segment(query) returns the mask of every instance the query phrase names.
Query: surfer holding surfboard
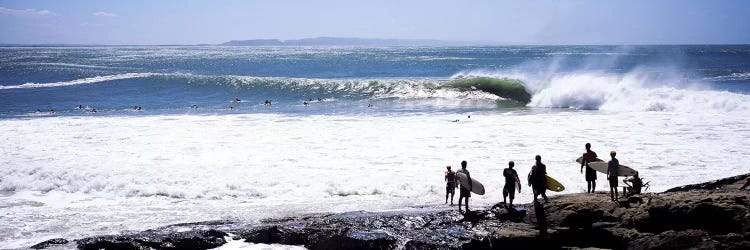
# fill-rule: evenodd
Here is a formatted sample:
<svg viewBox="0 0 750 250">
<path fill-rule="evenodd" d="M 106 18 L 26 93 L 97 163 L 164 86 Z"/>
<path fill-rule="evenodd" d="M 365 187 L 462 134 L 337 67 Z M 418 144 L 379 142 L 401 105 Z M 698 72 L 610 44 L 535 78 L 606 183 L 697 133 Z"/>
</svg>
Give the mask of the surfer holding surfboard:
<svg viewBox="0 0 750 250">
<path fill-rule="evenodd" d="M 469 198 L 471 195 L 472 183 L 469 171 L 467 169 L 467 163 L 464 159 L 461 163 L 462 168 L 456 172 L 459 176 L 459 178 L 463 176 L 460 187 L 460 191 L 458 203 L 459 212 L 461 212 L 461 207 L 462 199 L 466 198 L 465 199 L 465 207 L 467 212 L 469 212 Z M 464 183 L 463 179 L 469 180 Z"/>
<path fill-rule="evenodd" d="M 595 191 L 597 175 L 596 177 L 596 171 L 589 166 L 589 163 L 598 161 L 602 161 L 597 158 L 597 154 L 591 150 L 591 146 L 590 142 L 585 144 L 586 153 L 584 153 L 580 161 L 581 165 L 581 172 L 583 173 L 584 166 L 586 167 L 585 178 L 588 186 L 587 193 L 594 193 Z"/>
<path fill-rule="evenodd" d="M 515 189 L 517 186 L 519 194 L 521 190 L 520 180 L 516 171 L 513 169 L 514 165 L 514 161 L 509 161 L 508 168 L 504 169 L 503 174 L 505 178 L 505 184 L 503 190 L 503 197 L 505 205 L 506 203 L 506 208 L 512 208 L 515 195 Z M 506 197 L 510 197 L 510 201 L 508 204 L 506 201 Z"/>
<path fill-rule="evenodd" d="M 546 195 L 546 165 L 541 162 L 541 156 L 536 154 L 535 159 L 536 162 L 528 176 L 529 185 L 532 186 L 534 197 L 534 202 L 536 202 L 538 196 L 541 195 L 545 201 L 545 203 L 549 201 Z"/>
</svg>

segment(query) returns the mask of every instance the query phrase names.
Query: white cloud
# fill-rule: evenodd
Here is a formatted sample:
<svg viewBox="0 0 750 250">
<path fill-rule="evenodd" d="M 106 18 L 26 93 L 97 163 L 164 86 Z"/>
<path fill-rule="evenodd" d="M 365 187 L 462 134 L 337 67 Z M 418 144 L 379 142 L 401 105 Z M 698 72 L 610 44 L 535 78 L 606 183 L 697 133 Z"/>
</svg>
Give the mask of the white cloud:
<svg viewBox="0 0 750 250">
<path fill-rule="evenodd" d="M 17 9 L 13 9 L 2 7 L 0 7 L 0 14 L 5 14 L 17 16 L 57 16 L 54 12 L 47 10 L 26 9 L 24 10 Z"/>
<path fill-rule="evenodd" d="M 100 12 L 96 12 L 92 13 L 92 15 L 100 17 L 119 17 L 119 14 L 110 12 L 98 11 Z"/>
</svg>

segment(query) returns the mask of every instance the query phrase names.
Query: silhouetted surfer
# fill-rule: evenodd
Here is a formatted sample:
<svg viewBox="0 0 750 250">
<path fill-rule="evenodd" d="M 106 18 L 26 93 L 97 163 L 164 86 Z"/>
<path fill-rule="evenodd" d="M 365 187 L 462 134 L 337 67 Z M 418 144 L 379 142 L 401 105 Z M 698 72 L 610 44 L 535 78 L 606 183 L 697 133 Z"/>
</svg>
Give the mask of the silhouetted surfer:
<svg viewBox="0 0 750 250">
<path fill-rule="evenodd" d="M 624 195 L 626 197 L 637 194 L 640 194 L 642 190 L 643 185 L 643 181 L 639 176 L 639 174 L 637 171 L 631 178 L 627 178 L 623 180 L 623 182 L 627 187 L 625 188 Z"/>
<path fill-rule="evenodd" d="M 536 162 L 534 166 L 533 165 L 528 177 L 529 184 L 532 188 L 534 196 L 534 201 L 536 202 L 538 195 L 541 195 L 546 202 L 548 202 L 548 199 L 546 195 L 546 165 L 541 162 L 541 156 L 536 154 L 535 160 Z"/>
<path fill-rule="evenodd" d="M 467 168 L 467 164 L 466 160 L 461 162 L 462 169 L 458 170 L 457 173 L 462 173 L 466 175 L 468 180 L 469 186 L 467 187 L 463 185 L 460 185 L 460 191 L 458 203 L 459 212 L 462 212 L 461 207 L 462 199 L 465 198 L 465 204 L 466 212 L 469 212 L 469 197 L 471 196 L 472 182 L 469 171 L 465 168 Z"/>
<path fill-rule="evenodd" d="M 595 193 L 596 180 L 597 178 L 595 170 L 588 166 L 589 163 L 596 161 L 597 157 L 596 153 L 590 149 L 592 144 L 586 143 L 585 145 L 586 153 L 583 154 L 581 162 L 581 173 L 583 173 L 584 166 L 586 166 L 585 180 L 587 181 L 588 188 L 586 193 Z"/>
<path fill-rule="evenodd" d="M 617 186 L 618 188 L 618 178 L 619 164 L 619 160 L 615 158 L 616 154 L 615 150 L 610 152 L 611 159 L 608 163 L 607 176 L 610 186 L 610 195 L 613 202 L 619 200 Z"/>
<path fill-rule="evenodd" d="M 238 98 L 236 98 L 231 101 L 234 103 L 238 103 L 242 101 Z"/>
<path fill-rule="evenodd" d="M 456 184 L 456 172 L 455 172 L 451 170 L 451 166 L 447 166 L 447 170 L 444 175 L 445 177 L 444 176 L 446 183 L 446 199 L 445 203 L 447 204 L 449 195 L 450 193 L 450 204 L 452 207 L 453 203 L 453 200 L 455 192 Z"/>
<path fill-rule="evenodd" d="M 519 194 L 521 190 L 520 180 L 517 174 L 516 170 L 513 169 L 514 165 L 513 161 L 508 162 L 508 168 L 504 168 L 503 175 L 505 179 L 505 184 L 503 190 L 503 195 L 504 203 L 506 204 L 506 208 L 513 208 L 513 202 L 515 195 L 515 190 L 517 185 Z M 506 197 L 509 197 L 510 203 L 506 202 Z"/>
</svg>

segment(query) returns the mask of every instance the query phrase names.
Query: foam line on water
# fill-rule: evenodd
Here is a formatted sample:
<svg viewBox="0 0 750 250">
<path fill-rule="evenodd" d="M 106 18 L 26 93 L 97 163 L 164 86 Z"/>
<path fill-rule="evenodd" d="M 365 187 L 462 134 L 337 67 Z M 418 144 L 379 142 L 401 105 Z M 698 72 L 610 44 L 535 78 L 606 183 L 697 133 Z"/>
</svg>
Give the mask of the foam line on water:
<svg viewBox="0 0 750 250">
<path fill-rule="evenodd" d="M 48 83 L 28 83 L 17 85 L 0 85 L 0 90 L 5 89 L 15 89 L 38 88 L 45 88 L 58 87 L 97 83 L 117 80 L 148 77 L 153 76 L 158 74 L 156 73 L 123 73 L 125 74 L 108 75 L 104 76 L 100 76 L 78 79 L 69 81 L 65 81 Z"/>
</svg>

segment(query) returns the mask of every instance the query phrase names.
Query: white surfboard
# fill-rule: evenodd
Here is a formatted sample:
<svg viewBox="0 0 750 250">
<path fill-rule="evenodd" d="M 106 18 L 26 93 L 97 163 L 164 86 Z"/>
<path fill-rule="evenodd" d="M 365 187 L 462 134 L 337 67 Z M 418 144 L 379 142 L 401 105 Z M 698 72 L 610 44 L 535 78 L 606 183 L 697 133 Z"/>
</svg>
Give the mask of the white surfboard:
<svg viewBox="0 0 750 250">
<path fill-rule="evenodd" d="M 478 181 L 474 178 L 471 178 L 471 185 L 472 189 L 470 191 L 477 194 L 481 195 L 485 194 L 485 189 L 483 185 Z M 468 187 L 469 185 L 468 177 L 464 174 L 460 172 L 457 172 L 456 176 L 458 177 L 459 183 L 461 186 L 465 186 Z"/>
<path fill-rule="evenodd" d="M 597 171 L 606 174 L 608 166 L 608 162 L 602 161 L 598 162 L 592 162 L 588 164 L 588 166 Z M 623 165 L 619 165 L 618 172 L 618 176 L 634 176 L 637 171 L 630 167 Z"/>
</svg>

